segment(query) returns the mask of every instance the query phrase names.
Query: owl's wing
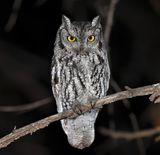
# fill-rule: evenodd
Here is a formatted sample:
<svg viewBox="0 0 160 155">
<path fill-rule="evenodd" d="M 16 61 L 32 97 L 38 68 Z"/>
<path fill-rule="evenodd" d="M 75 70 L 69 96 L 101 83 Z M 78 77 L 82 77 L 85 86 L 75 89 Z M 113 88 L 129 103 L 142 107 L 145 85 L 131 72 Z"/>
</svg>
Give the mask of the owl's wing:
<svg viewBox="0 0 160 155">
<path fill-rule="evenodd" d="M 58 80 L 59 82 L 57 71 L 57 65 L 55 59 L 54 61 L 54 57 L 53 56 L 52 62 L 52 66 L 51 77 L 52 87 L 53 93 L 55 97 L 56 98 L 57 98 L 58 92 Z"/>
<path fill-rule="evenodd" d="M 103 50 L 105 58 L 103 59 L 105 60 L 104 63 L 105 72 L 106 82 L 106 92 L 108 91 L 110 78 L 110 70 L 108 58 L 108 54 L 106 49 L 104 48 Z M 107 94 L 108 93 L 106 93 L 106 94 Z"/>
<path fill-rule="evenodd" d="M 52 69 L 51 76 L 52 88 L 53 94 L 55 98 L 57 106 L 57 108 L 58 112 L 62 112 L 63 110 L 60 98 L 61 94 L 60 96 L 62 89 L 61 91 L 59 82 L 60 80 L 58 74 L 58 66 L 56 62 L 57 61 L 52 60 Z"/>
</svg>

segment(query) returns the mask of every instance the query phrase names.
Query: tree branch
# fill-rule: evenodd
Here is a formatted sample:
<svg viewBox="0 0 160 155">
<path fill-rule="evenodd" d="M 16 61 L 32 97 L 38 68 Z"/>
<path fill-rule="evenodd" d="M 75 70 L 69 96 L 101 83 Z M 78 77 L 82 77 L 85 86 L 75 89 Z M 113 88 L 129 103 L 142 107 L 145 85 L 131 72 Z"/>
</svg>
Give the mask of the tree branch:
<svg viewBox="0 0 160 155">
<path fill-rule="evenodd" d="M 28 134 L 31 134 L 43 128 L 48 126 L 50 123 L 66 118 L 73 118 L 77 116 L 76 112 L 75 114 L 72 110 L 70 111 L 68 111 L 50 116 L 36 122 L 30 124 L 18 129 L 15 129 L 9 134 L 0 139 L 0 148 L 2 148 L 6 147 L 11 143 L 20 138 Z M 131 89 L 124 91 L 123 91 L 110 95 L 107 96 L 96 101 L 98 102 L 95 103 L 95 107 L 99 107 L 103 105 L 108 104 L 121 100 L 128 98 L 130 98 L 140 96 L 151 95 L 156 94 L 160 94 L 160 83 L 156 84 L 155 84 L 147 86 Z M 81 109 L 83 113 L 87 112 L 87 111 L 91 110 L 92 106 L 89 104 L 84 104 L 86 105 L 81 105 Z"/>
<path fill-rule="evenodd" d="M 0 106 L 0 112 L 19 112 L 24 111 L 22 112 L 27 111 L 33 110 L 40 107 L 52 102 L 53 100 L 53 98 L 52 97 L 49 97 L 42 99 L 34 102 L 22 105 L 8 106 Z"/>
<path fill-rule="evenodd" d="M 14 0 L 12 11 L 7 23 L 5 27 L 5 29 L 7 32 L 11 31 L 14 26 L 15 26 L 18 16 L 19 11 L 22 3 L 22 0 Z"/>
<path fill-rule="evenodd" d="M 104 39 L 108 44 L 109 41 L 111 30 L 113 23 L 113 18 L 116 5 L 117 4 L 118 0 L 111 0 L 109 7 L 109 9 L 107 17 L 106 24 L 105 23 L 106 26 L 104 35 Z"/>
<path fill-rule="evenodd" d="M 157 128 L 148 129 L 140 131 L 133 132 L 121 131 L 114 131 L 109 129 L 103 128 L 101 128 L 99 129 L 101 134 L 105 136 L 108 136 L 114 139 L 122 139 L 129 140 L 133 140 L 137 139 L 142 138 L 153 136 L 159 133 L 160 133 L 160 127 L 155 127 Z"/>
</svg>

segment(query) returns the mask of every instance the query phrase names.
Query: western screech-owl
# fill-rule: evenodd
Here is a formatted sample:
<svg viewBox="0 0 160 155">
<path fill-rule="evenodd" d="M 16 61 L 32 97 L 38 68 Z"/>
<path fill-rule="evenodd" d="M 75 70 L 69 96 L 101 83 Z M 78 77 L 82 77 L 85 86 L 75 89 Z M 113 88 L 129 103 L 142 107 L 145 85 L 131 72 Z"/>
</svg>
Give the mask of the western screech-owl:
<svg viewBox="0 0 160 155">
<path fill-rule="evenodd" d="M 61 112 L 72 109 L 73 105 L 78 104 L 85 104 L 89 102 L 89 100 L 99 98 L 106 96 L 109 85 L 110 72 L 107 55 L 107 52 L 105 48 L 105 42 L 104 44 L 102 29 L 99 16 L 95 17 L 91 22 L 71 22 L 70 19 L 65 16 L 62 16 L 62 24 L 59 29 L 57 33 L 54 50 L 54 55 L 52 61 L 52 87 L 54 96 L 56 100 L 57 108 L 58 112 Z M 62 127 L 68 138 L 69 143 L 74 147 L 82 149 L 91 145 L 95 136 L 95 132 L 94 125 L 100 108 L 93 108 L 92 110 L 81 115 L 75 118 L 68 118 L 61 121 Z"/>
</svg>

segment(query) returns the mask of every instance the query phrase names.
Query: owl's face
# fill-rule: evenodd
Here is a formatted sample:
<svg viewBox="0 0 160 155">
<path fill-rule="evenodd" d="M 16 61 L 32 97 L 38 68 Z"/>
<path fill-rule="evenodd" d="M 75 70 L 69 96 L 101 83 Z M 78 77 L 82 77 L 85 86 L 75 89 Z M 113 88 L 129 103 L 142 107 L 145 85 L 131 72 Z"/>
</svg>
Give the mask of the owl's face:
<svg viewBox="0 0 160 155">
<path fill-rule="evenodd" d="M 85 54 L 93 49 L 97 49 L 100 41 L 101 39 L 101 26 L 99 17 L 95 17 L 92 22 L 71 22 L 70 19 L 65 16 L 63 16 L 62 19 L 62 25 L 60 35 L 61 42 L 65 48 L 69 51 L 72 51 L 81 54 Z"/>
</svg>

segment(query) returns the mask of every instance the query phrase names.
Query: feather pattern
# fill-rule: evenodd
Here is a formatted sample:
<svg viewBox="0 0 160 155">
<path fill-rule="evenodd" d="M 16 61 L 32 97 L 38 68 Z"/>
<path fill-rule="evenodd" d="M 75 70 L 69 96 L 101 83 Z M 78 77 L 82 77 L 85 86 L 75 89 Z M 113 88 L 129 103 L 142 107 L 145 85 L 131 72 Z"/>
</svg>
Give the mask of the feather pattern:
<svg viewBox="0 0 160 155">
<path fill-rule="evenodd" d="M 57 108 L 58 112 L 61 112 L 72 109 L 73 105 L 77 103 L 80 104 L 85 104 L 91 99 L 100 98 L 106 96 L 109 84 L 110 72 L 107 56 L 107 52 L 104 45 L 104 41 L 102 36 L 102 32 L 101 25 L 96 23 L 93 28 L 93 22 L 97 22 L 98 18 L 93 20 L 92 23 L 86 22 L 70 22 L 70 19 L 66 17 L 63 20 L 62 24 L 57 33 L 56 42 L 55 41 L 54 54 L 52 60 L 52 74 L 51 72 L 52 80 L 52 88 L 54 96 L 56 100 Z M 82 149 L 91 145 L 94 140 L 95 135 L 95 131 L 94 127 L 95 123 L 99 110 L 99 108 L 95 108 L 90 111 L 83 114 L 75 118 L 68 118 L 61 121 L 62 127 L 66 134 L 69 142 L 72 146 L 77 148 Z M 76 43 L 69 43 L 66 38 L 69 35 L 76 37 Z M 96 39 L 93 43 L 88 43 L 86 38 L 91 35 L 95 35 Z M 67 28 L 64 23 L 66 18 L 67 18 Z"/>
</svg>

